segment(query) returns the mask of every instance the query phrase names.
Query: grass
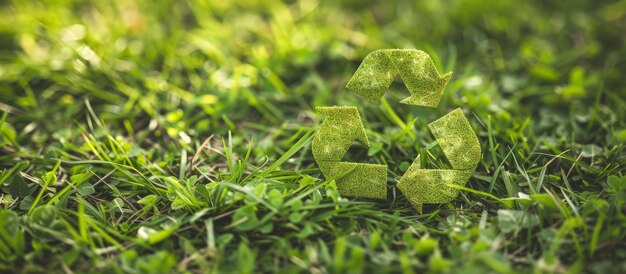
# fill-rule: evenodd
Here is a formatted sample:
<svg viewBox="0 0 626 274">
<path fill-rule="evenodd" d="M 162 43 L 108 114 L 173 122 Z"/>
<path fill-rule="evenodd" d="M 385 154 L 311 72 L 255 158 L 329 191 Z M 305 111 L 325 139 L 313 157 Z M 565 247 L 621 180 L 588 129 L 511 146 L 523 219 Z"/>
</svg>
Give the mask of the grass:
<svg viewBox="0 0 626 274">
<path fill-rule="evenodd" d="M 15 273 L 203 273 L 302 272 L 325 273 L 365 272 L 500 273 L 626 273 L 626 152 L 625 20 L 626 1 L 557 1 L 465 1 L 376 3 L 372 1 L 319 2 L 315 1 L 122 1 L 67 1 L 0 1 L 0 142 L 0 272 Z M 341 197 L 334 181 L 325 180 L 312 157 L 311 142 L 323 119 L 314 108 L 333 105 L 358 107 L 371 147 L 354 142 L 342 161 L 387 165 L 387 200 L 372 200 Z M 466 186 L 448 185 L 461 193 L 450 203 L 427 205 L 418 214 L 395 185 L 417 157 L 421 168 L 450 169 L 427 125 L 455 108 L 461 108 L 481 143 L 482 159 Z M 399 104 L 409 94 L 401 82 L 394 82 L 380 103 L 370 103 L 344 88 L 368 52 L 391 48 L 415 48 L 428 52 L 439 72 L 454 72 L 436 110 Z"/>
</svg>

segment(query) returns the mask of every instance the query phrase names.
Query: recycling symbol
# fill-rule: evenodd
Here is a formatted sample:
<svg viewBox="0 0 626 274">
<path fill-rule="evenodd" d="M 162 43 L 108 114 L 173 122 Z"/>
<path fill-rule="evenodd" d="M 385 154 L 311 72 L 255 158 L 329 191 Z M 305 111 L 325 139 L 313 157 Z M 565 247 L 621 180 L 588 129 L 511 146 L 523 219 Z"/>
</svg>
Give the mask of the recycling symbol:
<svg viewBox="0 0 626 274">
<path fill-rule="evenodd" d="M 387 199 L 387 165 L 341 161 L 354 140 L 359 140 L 369 147 L 369 143 L 362 120 L 356 107 L 352 106 L 330 106 L 315 108 L 324 118 L 312 142 L 312 152 L 319 169 L 327 180 L 335 180 L 338 191 L 342 196 L 381 199 Z M 421 211 L 422 204 L 443 203 L 451 201 L 458 195 L 459 189 L 451 185 L 465 185 L 475 170 L 480 160 L 481 150 L 478 139 L 471 126 L 461 110 L 457 109 L 430 123 L 428 127 L 453 169 L 425 169 L 420 166 L 419 154 L 396 185 L 414 207 Z M 411 49 L 386 49 L 375 51 L 367 55 L 345 87 L 374 103 L 378 102 L 398 75 L 409 91 L 411 95 L 399 103 L 432 108 L 437 108 L 452 73 L 440 74 L 429 55 L 423 51 Z"/>
</svg>

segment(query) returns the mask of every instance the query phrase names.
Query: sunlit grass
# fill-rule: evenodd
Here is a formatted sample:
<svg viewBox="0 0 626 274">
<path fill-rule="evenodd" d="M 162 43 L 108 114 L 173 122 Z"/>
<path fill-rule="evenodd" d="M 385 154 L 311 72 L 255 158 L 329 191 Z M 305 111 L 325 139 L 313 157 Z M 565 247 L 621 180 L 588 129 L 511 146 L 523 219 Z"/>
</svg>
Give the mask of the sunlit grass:
<svg viewBox="0 0 626 274">
<path fill-rule="evenodd" d="M 140 1 L 12 1 L 0 3 L 0 261 L 0 272 L 252 273 L 257 271 L 332 273 L 356 272 L 539 273 L 626 273 L 625 225 L 626 177 L 624 173 L 626 130 L 626 84 L 624 80 L 624 2 L 573 1 L 548 3 L 511 1 L 484 2 L 468 1 L 331 2 L 313 1 L 176 1 L 154 2 Z M 315 106 L 355 106 L 361 115 L 370 147 L 354 142 L 341 161 L 387 166 L 388 200 L 342 198 L 335 181 L 324 179 L 313 157 L 311 143 L 323 119 Z M 419 214 L 395 185 L 416 159 L 424 169 L 452 168 L 427 125 L 459 107 L 480 141 L 482 157 L 467 185 L 446 185 L 460 194 L 450 203 L 426 205 Z M 400 81 L 393 82 L 379 104 L 366 101 L 344 87 L 369 52 L 392 48 L 424 49 L 439 72 L 455 71 L 436 110 L 398 103 L 409 95 Z"/>
</svg>

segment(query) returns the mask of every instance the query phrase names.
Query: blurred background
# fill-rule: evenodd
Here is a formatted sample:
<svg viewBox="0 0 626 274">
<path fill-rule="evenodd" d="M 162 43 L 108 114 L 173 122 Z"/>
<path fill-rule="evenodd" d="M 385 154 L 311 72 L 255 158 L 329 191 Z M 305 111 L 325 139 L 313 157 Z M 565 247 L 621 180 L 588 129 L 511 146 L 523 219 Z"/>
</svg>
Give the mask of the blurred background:
<svg viewBox="0 0 626 274">
<path fill-rule="evenodd" d="M 128 0 L 91 1 L 77 0 L 38 1 L 0 1 L 0 203 L 5 217 L 0 224 L 27 232 L 27 250 L 2 249 L 0 254 L 45 272 L 41 265 L 60 265 L 47 254 L 63 255 L 63 263 L 86 271 L 105 264 L 110 270 L 150 263 L 148 270 L 162 269 L 161 265 L 204 268 L 216 262 L 227 268 L 255 270 L 257 258 L 279 270 L 289 263 L 294 271 L 319 264 L 336 264 L 336 271 L 387 266 L 394 272 L 401 263 L 407 270 L 452 270 L 452 266 L 476 264 L 481 274 L 493 269 L 509 274 L 509 265 L 532 266 L 547 273 L 566 272 L 555 258 L 580 270 L 619 271 L 613 264 L 626 258 L 623 206 L 626 202 L 626 152 L 626 1 L 512 1 L 381 1 L 359 0 L 334 1 Z M 297 141 L 321 123 L 314 106 L 349 105 L 360 108 L 372 146 L 354 145 L 346 159 L 388 164 L 390 199 L 385 202 L 340 201 L 329 186 L 320 196 L 321 178 L 306 143 Z M 426 214 L 419 216 L 392 186 L 417 155 L 440 155 L 425 125 L 460 106 L 481 140 L 484 157 L 467 187 L 475 192 L 463 191 L 453 203 L 426 207 Z M 372 104 L 344 89 L 346 84 L 366 54 L 384 48 L 415 48 L 429 52 L 440 72 L 454 72 L 438 109 L 426 109 L 398 104 L 408 93 L 400 81 L 395 82 L 380 104 Z M 311 188 L 306 206 L 283 207 L 282 215 L 232 193 L 224 201 L 209 195 L 219 182 L 244 185 L 247 179 L 261 181 L 284 201 L 304 199 L 298 191 Z M 38 234 L 33 225 L 65 221 L 67 230 Z M 518 199 L 519 193 L 538 194 L 531 203 L 496 200 L 491 197 Z M 30 213 L 41 208 L 54 216 L 40 222 Z M 272 220 L 258 232 L 257 214 Z M 220 236 L 207 252 L 205 248 L 214 229 Z M 433 156 L 427 159 L 430 167 L 447 165 Z M 139 254 L 155 252 L 131 266 Z M 161 237 L 144 245 L 141 237 Z M 214 223 L 204 222 L 209 216 L 222 219 Z M 239 222 L 244 216 L 257 223 Z"/>
<path fill-rule="evenodd" d="M 17 132 L 16 142 L 46 148 L 47 143 L 71 140 L 77 124 L 85 122 L 86 99 L 100 118 L 127 135 L 146 128 L 158 138 L 200 137 L 212 133 L 222 134 L 237 127 L 255 132 L 250 123 L 271 127 L 306 123 L 312 107 L 320 105 L 350 104 L 366 108 L 379 108 L 346 91 L 344 86 L 364 56 L 374 50 L 384 48 L 415 48 L 427 51 L 443 72 L 454 71 L 440 111 L 460 105 L 484 118 L 488 115 L 513 129 L 530 116 L 534 133 L 573 139 L 582 144 L 625 141 L 624 122 L 626 87 L 623 74 L 626 70 L 626 1 L 393 1 L 231 1 L 218 1 L 73 1 L 0 1 L 0 108 L 9 114 L 6 120 Z M 405 91 L 401 85 L 396 85 L 389 100 L 394 107 Z M 397 105 L 400 113 L 414 111 Z"/>
</svg>

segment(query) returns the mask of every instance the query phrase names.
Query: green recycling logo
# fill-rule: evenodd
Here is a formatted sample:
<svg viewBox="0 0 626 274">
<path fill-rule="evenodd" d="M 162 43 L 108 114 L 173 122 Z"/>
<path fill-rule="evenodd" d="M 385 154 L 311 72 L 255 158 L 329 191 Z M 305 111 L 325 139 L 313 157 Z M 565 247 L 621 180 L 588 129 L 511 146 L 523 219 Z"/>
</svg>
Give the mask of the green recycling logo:
<svg viewBox="0 0 626 274">
<path fill-rule="evenodd" d="M 387 165 L 345 162 L 340 161 L 347 152 L 353 141 L 358 140 L 369 146 L 363 123 L 356 106 L 332 106 L 315 108 L 325 117 L 312 142 L 312 152 L 319 169 L 327 180 L 335 180 L 340 194 L 344 196 L 383 199 L 387 199 Z M 418 156 L 395 185 L 419 211 L 423 204 L 451 202 L 458 194 L 459 190 L 449 185 L 466 185 L 477 166 L 481 156 L 481 148 L 477 137 L 460 108 L 451 112 L 429 124 L 428 127 L 453 169 L 422 169 Z M 350 80 L 346 87 L 373 103 L 378 103 L 395 78 L 399 76 L 409 91 L 411 95 L 399 103 L 434 108 L 438 106 L 452 73 L 440 74 L 429 55 L 420 50 L 400 49 L 386 49 L 375 51 L 367 55 Z"/>
</svg>

